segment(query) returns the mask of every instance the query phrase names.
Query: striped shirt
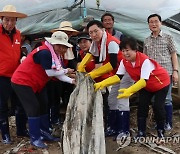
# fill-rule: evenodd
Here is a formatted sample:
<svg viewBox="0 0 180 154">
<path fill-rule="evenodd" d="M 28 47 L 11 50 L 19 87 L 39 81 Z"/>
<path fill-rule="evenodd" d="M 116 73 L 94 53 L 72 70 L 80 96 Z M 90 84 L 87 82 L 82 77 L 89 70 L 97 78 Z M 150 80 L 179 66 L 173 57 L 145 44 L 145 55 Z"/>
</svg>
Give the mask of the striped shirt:
<svg viewBox="0 0 180 154">
<path fill-rule="evenodd" d="M 175 41 L 174 43 L 172 36 L 168 34 L 164 33 L 161 31 L 157 37 L 153 37 L 152 33 L 148 38 L 145 39 L 144 43 L 144 47 L 143 52 L 151 58 L 158 62 L 158 63 L 168 71 L 169 75 L 172 75 L 173 71 L 172 61 L 171 57 L 171 53 L 176 52 L 177 52 L 175 45 Z"/>
</svg>

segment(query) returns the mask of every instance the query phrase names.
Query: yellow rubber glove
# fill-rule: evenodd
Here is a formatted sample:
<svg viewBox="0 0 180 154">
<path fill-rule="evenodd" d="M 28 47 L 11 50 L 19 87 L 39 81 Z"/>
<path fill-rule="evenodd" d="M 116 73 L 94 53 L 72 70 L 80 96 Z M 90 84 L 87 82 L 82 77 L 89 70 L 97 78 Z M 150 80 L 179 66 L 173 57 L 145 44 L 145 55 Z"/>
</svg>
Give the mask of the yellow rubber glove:
<svg viewBox="0 0 180 154">
<path fill-rule="evenodd" d="M 138 91 L 146 86 L 146 81 L 143 79 L 141 79 L 138 81 L 133 85 L 126 89 L 121 89 L 117 91 L 121 93 L 117 96 L 118 99 L 122 98 L 126 98 L 130 97 L 130 96 Z"/>
<path fill-rule="evenodd" d="M 113 70 L 113 68 L 110 63 L 109 61 L 108 63 L 107 63 L 104 65 L 96 69 L 95 69 L 87 74 L 85 75 L 88 76 L 88 75 L 93 79 L 94 79 L 101 76 L 102 75 L 109 72 Z"/>
<path fill-rule="evenodd" d="M 82 72 L 86 72 L 85 68 L 86 66 L 93 58 L 92 54 L 88 53 L 87 53 L 78 66 L 77 71 Z"/>
<path fill-rule="evenodd" d="M 100 82 L 94 84 L 95 91 L 99 90 L 97 89 L 102 89 L 109 86 L 120 82 L 120 78 L 116 75 L 112 76 Z"/>
</svg>

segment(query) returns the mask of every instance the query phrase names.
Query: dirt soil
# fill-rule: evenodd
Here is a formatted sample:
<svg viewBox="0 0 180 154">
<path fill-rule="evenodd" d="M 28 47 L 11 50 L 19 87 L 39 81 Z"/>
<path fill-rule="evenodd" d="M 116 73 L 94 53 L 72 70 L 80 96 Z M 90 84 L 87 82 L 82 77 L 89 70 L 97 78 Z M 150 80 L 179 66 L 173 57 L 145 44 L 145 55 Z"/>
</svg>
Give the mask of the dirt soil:
<svg viewBox="0 0 180 154">
<path fill-rule="evenodd" d="M 29 139 L 27 138 L 17 138 L 16 135 L 15 130 L 14 117 L 10 117 L 10 125 L 11 137 L 13 141 L 13 143 L 9 145 L 5 145 L 0 142 L 0 154 L 14 154 L 12 153 L 21 154 L 62 154 L 62 146 L 60 142 L 58 144 L 57 142 L 53 143 L 45 143 L 48 145 L 48 149 L 43 150 L 35 148 L 29 144 Z M 136 118 L 137 108 L 134 103 L 133 105 L 135 106 L 131 106 L 131 122 L 130 126 L 131 130 L 131 141 L 129 145 L 121 149 L 117 150 L 120 146 L 118 145 L 116 141 L 113 141 L 113 137 L 107 137 L 106 140 L 106 146 L 107 154 L 121 154 L 119 153 L 126 154 L 153 154 L 160 153 L 153 150 L 145 145 L 141 143 L 135 143 L 132 139 L 136 134 L 137 129 Z M 176 103 L 179 105 L 175 106 L 174 105 L 173 120 L 173 126 L 174 126 L 172 130 L 168 132 L 166 132 L 166 136 L 170 137 L 175 136 L 177 139 L 175 143 L 172 141 L 166 142 L 168 143 L 163 143 L 159 144 L 159 145 L 167 148 L 173 150 L 176 154 L 180 154 L 180 148 L 179 144 L 180 140 L 180 102 Z M 147 135 L 151 137 L 156 136 L 156 132 L 154 128 L 154 124 L 153 119 L 152 110 L 150 110 L 147 125 Z M 56 126 L 55 125 L 54 131 L 54 135 L 59 136 L 60 136 L 61 132 L 60 128 Z M 161 153 L 166 153 L 164 154 L 173 153 L 170 151 L 171 152 L 166 152 L 163 150 L 161 150 Z M 155 148 L 155 150 L 160 150 L 156 148 Z"/>
</svg>

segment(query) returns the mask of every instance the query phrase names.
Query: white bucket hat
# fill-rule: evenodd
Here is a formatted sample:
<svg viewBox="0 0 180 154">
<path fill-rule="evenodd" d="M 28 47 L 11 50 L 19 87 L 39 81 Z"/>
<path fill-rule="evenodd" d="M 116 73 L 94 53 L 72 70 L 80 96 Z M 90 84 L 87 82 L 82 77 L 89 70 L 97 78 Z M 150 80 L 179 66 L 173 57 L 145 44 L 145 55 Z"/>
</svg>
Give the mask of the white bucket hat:
<svg viewBox="0 0 180 154">
<path fill-rule="evenodd" d="M 51 44 L 59 44 L 64 45 L 70 48 L 70 47 L 74 47 L 69 43 L 68 42 L 68 36 L 65 32 L 59 31 L 55 31 L 57 32 L 54 32 L 50 38 L 46 37 L 44 38 Z"/>
<path fill-rule="evenodd" d="M 62 31 L 69 31 L 73 33 L 75 35 L 79 33 L 80 32 L 72 28 L 72 23 L 68 21 L 62 21 L 60 24 L 59 28 L 51 30 L 51 32 Z"/>
<path fill-rule="evenodd" d="M 17 12 L 15 6 L 11 5 L 7 5 L 3 7 L 3 9 L 0 13 L 0 17 L 7 16 L 5 17 L 10 17 L 23 18 L 27 17 L 27 15 L 23 13 Z"/>
</svg>

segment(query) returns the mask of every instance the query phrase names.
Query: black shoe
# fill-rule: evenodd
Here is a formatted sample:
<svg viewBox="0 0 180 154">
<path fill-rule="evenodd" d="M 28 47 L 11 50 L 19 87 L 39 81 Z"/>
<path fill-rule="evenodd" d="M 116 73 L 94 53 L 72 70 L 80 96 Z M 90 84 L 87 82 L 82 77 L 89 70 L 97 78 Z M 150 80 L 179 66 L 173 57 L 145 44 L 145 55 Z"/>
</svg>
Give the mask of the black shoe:
<svg viewBox="0 0 180 154">
<path fill-rule="evenodd" d="M 11 144 L 12 143 L 10 138 L 9 134 L 4 134 L 2 137 L 3 140 L 1 141 L 5 144 Z"/>
<path fill-rule="evenodd" d="M 138 133 L 136 137 L 136 138 L 145 137 L 146 137 L 146 133 L 142 131 L 138 131 Z"/>
<path fill-rule="evenodd" d="M 116 131 L 115 131 L 109 127 L 108 127 L 105 132 L 105 137 L 108 137 L 116 135 Z"/>
<path fill-rule="evenodd" d="M 164 138 L 164 132 L 166 131 L 162 130 L 157 130 L 158 137 L 160 138 Z"/>
</svg>

